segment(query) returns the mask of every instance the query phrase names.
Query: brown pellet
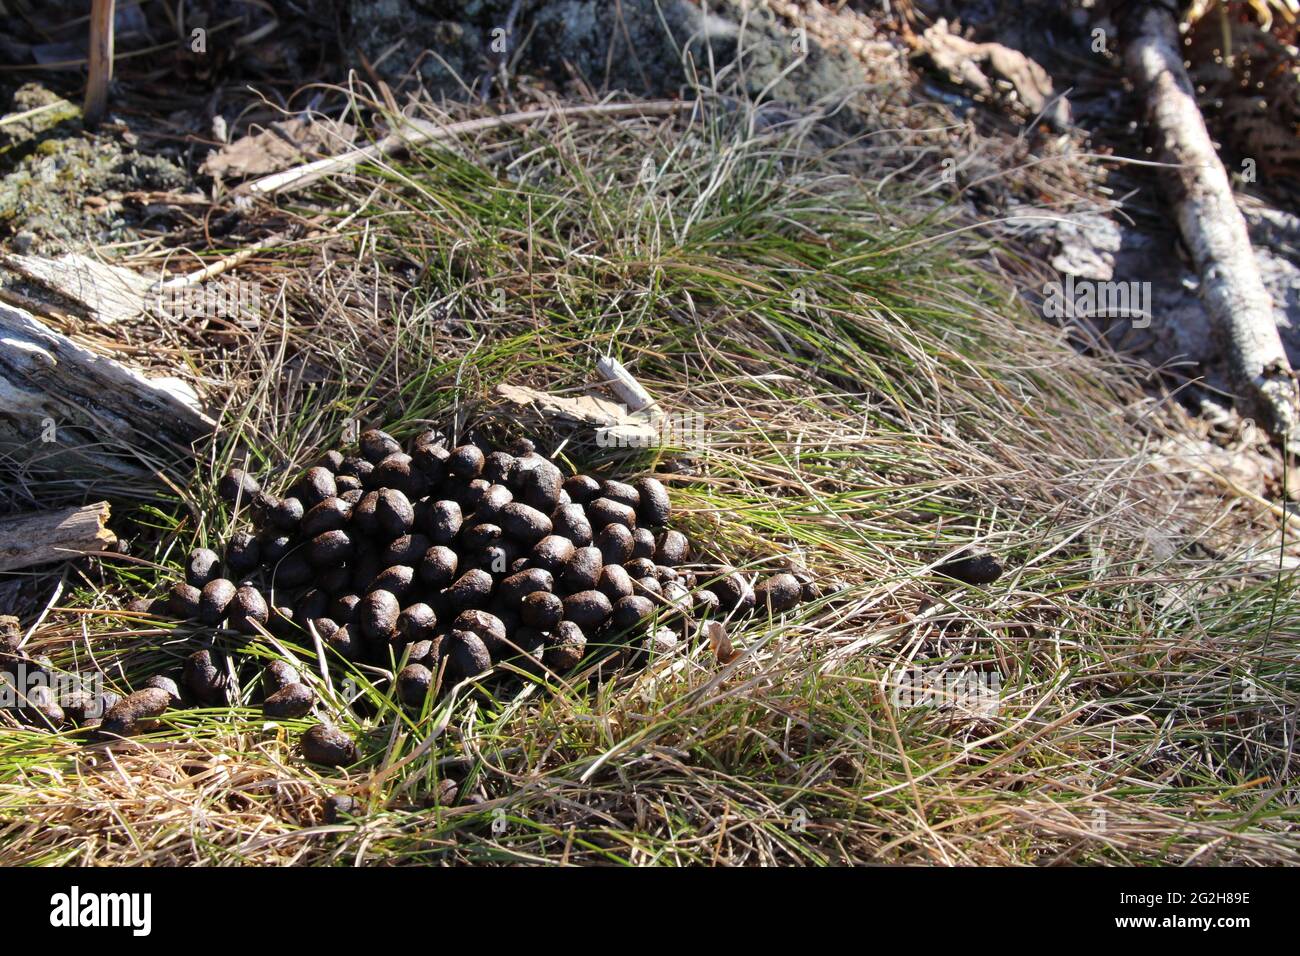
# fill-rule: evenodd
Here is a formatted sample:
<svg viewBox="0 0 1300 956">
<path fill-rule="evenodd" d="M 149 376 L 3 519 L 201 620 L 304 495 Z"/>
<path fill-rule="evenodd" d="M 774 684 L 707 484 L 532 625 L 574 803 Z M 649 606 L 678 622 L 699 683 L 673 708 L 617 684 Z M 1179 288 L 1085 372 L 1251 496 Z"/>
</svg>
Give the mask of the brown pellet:
<svg viewBox="0 0 1300 956">
<path fill-rule="evenodd" d="M 316 724 L 304 733 L 301 742 L 303 754 L 308 761 L 325 766 L 341 766 L 355 762 L 357 758 L 356 745 L 348 735 L 334 727 L 324 724 Z"/>
</svg>

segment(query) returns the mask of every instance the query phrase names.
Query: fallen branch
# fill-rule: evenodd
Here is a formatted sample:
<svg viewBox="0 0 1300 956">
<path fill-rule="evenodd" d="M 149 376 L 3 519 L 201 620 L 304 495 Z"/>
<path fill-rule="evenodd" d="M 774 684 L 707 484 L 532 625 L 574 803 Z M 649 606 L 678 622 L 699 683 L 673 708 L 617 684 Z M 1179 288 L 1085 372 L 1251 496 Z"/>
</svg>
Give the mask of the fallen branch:
<svg viewBox="0 0 1300 956">
<path fill-rule="evenodd" d="M 667 115 L 695 107 L 693 101 L 660 101 L 640 103 L 614 104 L 546 108 L 458 122 L 442 126 L 421 119 L 401 117 L 399 128 L 376 143 L 245 183 L 234 191 L 235 195 L 271 196 L 301 188 L 325 176 L 350 170 L 363 163 L 374 161 L 408 147 L 507 126 L 518 125 L 551 118 L 565 118 Z"/>
<path fill-rule="evenodd" d="M 106 527 L 110 514 L 110 505 L 102 501 L 94 504 L 52 511 L 28 512 L 0 518 L 0 572 L 56 562 L 109 549 L 118 543 L 115 534 Z"/>
<path fill-rule="evenodd" d="M 1227 344 L 1230 369 L 1242 396 L 1274 437 L 1296 443 L 1300 438 L 1300 399 L 1295 378 L 1278 333 L 1272 300 L 1262 281 L 1245 224 L 1225 170 L 1214 149 L 1184 66 L 1175 10 L 1155 0 L 1133 5 L 1124 21 L 1126 68 L 1144 101 L 1147 126 L 1153 138 L 1158 160 L 1173 165 L 1165 180 L 1177 223 L 1200 277 L 1200 293 L 1208 315 Z"/>
</svg>

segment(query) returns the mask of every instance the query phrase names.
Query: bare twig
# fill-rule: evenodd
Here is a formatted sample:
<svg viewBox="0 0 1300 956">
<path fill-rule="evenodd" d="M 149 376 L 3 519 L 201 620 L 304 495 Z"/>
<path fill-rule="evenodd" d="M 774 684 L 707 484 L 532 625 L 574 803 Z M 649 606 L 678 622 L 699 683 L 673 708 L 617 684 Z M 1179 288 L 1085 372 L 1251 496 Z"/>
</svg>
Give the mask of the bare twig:
<svg viewBox="0 0 1300 956">
<path fill-rule="evenodd" d="M 695 102 L 659 100 L 642 103 L 612 104 L 537 109 L 453 123 L 443 126 L 415 118 L 399 118 L 400 128 L 373 144 L 254 180 L 236 189 L 236 194 L 263 196 L 277 195 L 303 187 L 325 176 L 349 170 L 363 163 L 379 159 L 409 146 L 476 133 L 504 126 L 518 125 L 557 117 L 567 119 L 598 116 L 609 117 L 667 115 L 692 108 Z"/>
</svg>

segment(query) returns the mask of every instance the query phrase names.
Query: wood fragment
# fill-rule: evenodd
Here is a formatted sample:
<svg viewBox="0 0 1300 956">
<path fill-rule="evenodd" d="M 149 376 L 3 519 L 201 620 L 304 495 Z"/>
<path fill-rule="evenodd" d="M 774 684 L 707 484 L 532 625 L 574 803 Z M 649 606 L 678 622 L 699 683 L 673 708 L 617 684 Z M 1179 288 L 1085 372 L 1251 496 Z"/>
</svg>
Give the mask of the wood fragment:
<svg viewBox="0 0 1300 956">
<path fill-rule="evenodd" d="M 530 408 L 549 420 L 560 421 L 623 437 L 632 448 L 655 443 L 658 431 L 644 417 L 629 415 L 623 405 L 595 396 L 586 395 L 572 397 L 555 395 L 523 386 L 499 384 L 495 391 L 498 397 L 521 408 Z"/>
<path fill-rule="evenodd" d="M 1125 67 L 1144 102 L 1146 121 L 1159 160 L 1173 166 L 1163 175 L 1178 226 L 1200 277 L 1200 294 L 1209 317 L 1226 344 L 1230 369 L 1242 398 L 1275 438 L 1300 443 L 1300 391 L 1279 335 L 1272 300 L 1262 280 L 1244 220 L 1226 172 L 1213 146 L 1183 62 L 1181 42 L 1174 7 L 1150 0 L 1132 5 L 1122 23 L 1126 40 Z"/>
<path fill-rule="evenodd" d="M 47 564 L 104 551 L 117 544 L 117 536 L 106 527 L 111 512 L 108 502 L 101 501 L 90 505 L 49 511 L 27 512 L 0 518 L 0 572 Z"/>
<path fill-rule="evenodd" d="M 6 300 L 24 306 L 29 302 L 42 311 L 62 311 L 68 306 L 82 318 L 105 324 L 133 319 L 144 311 L 151 281 L 130 269 L 102 262 L 81 254 L 70 254 L 51 259 L 42 257 L 15 254 L 4 257 L 3 264 L 6 270 L 53 293 L 59 301 L 51 302 L 49 310 L 30 295 L 25 295 L 22 302 L 12 295 L 5 295 Z"/>
<path fill-rule="evenodd" d="M 193 388 L 177 379 L 152 379 L 133 368 L 96 353 L 48 327 L 24 310 L 0 304 L 0 409 L 0 442 L 24 445 L 26 455 L 65 451 L 77 453 L 96 465 L 129 474 L 141 473 L 132 449 L 167 447 L 175 450 L 188 449 L 195 438 L 211 432 L 216 423 L 204 413 Z"/>
</svg>

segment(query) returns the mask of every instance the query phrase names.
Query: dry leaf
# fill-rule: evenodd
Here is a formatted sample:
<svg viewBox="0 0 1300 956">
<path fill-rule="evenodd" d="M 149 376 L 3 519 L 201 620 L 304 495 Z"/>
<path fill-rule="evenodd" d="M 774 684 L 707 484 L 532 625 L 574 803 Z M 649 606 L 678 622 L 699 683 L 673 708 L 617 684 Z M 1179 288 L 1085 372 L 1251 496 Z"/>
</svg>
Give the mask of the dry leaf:
<svg viewBox="0 0 1300 956">
<path fill-rule="evenodd" d="M 731 642 L 725 626 L 719 621 L 707 621 L 702 625 L 702 629 L 707 637 L 714 654 L 719 663 L 727 665 L 741 655 L 735 650 Z"/>
<path fill-rule="evenodd" d="M 239 178 L 275 173 L 326 155 L 331 155 L 355 140 L 356 130 L 351 125 L 327 120 L 293 119 L 274 123 L 258 133 L 247 135 L 211 153 L 199 169 L 205 175 Z"/>
</svg>

